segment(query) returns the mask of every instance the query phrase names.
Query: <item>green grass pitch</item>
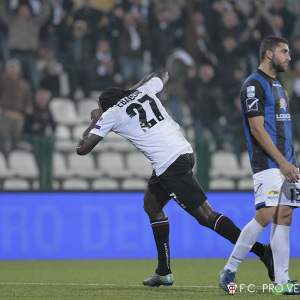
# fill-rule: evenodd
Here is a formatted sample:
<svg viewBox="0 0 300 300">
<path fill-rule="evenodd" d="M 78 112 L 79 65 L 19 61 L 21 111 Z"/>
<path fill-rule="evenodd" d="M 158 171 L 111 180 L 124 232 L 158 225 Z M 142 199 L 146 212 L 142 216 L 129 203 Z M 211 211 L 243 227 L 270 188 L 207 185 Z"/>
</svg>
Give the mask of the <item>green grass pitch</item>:
<svg viewBox="0 0 300 300">
<path fill-rule="evenodd" d="M 227 261 L 223 259 L 211 259 L 179 260 L 174 259 L 171 266 L 174 277 L 174 285 L 170 287 L 151 288 L 142 286 L 142 281 L 153 274 L 156 266 L 156 260 L 100 260 L 36 261 L 0 261 L 0 300 L 55 299 L 83 299 L 117 300 L 130 299 L 219 299 L 224 299 L 231 296 L 218 288 L 218 274 Z M 237 275 L 238 288 L 234 299 L 275 299 L 266 288 L 263 292 L 263 284 L 267 285 L 271 284 L 267 276 L 267 272 L 262 262 L 257 259 L 246 259 L 239 268 Z M 300 259 L 291 259 L 290 266 L 290 273 L 291 279 L 300 279 Z M 241 291 L 239 284 L 244 284 L 245 288 Z M 282 295 L 281 299 L 287 297 Z"/>
</svg>

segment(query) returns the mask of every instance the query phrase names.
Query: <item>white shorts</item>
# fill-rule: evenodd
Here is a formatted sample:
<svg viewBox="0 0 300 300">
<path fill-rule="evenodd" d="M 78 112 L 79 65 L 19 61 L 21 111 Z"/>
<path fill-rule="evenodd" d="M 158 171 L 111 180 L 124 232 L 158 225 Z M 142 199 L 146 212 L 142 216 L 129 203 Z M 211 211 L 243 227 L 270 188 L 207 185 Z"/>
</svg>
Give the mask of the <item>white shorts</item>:
<svg viewBox="0 0 300 300">
<path fill-rule="evenodd" d="M 260 172 L 253 175 L 254 190 L 255 198 L 255 205 L 256 209 L 265 206 L 272 206 L 285 205 L 297 207 L 300 207 L 300 182 L 296 183 L 289 183 L 285 178 L 280 169 L 272 168 Z"/>
</svg>

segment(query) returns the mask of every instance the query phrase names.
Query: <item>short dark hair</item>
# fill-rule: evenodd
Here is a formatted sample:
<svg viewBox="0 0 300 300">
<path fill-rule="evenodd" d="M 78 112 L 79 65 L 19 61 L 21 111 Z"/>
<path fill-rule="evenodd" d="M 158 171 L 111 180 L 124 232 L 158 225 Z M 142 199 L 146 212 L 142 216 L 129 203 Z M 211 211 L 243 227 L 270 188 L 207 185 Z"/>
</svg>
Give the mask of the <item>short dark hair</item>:
<svg viewBox="0 0 300 300">
<path fill-rule="evenodd" d="M 276 49 L 280 43 L 284 43 L 288 45 L 288 41 L 284 38 L 279 37 L 275 36 L 268 36 L 262 40 L 259 51 L 260 59 L 260 61 L 263 61 L 267 50 L 272 50 L 270 51 L 275 52 Z"/>
<path fill-rule="evenodd" d="M 125 97 L 130 95 L 135 90 L 125 90 L 121 88 L 116 87 L 112 87 L 103 91 L 101 95 L 99 97 L 99 101 L 101 105 L 104 112 L 108 110 L 109 108 L 114 106 L 119 100 Z"/>
</svg>

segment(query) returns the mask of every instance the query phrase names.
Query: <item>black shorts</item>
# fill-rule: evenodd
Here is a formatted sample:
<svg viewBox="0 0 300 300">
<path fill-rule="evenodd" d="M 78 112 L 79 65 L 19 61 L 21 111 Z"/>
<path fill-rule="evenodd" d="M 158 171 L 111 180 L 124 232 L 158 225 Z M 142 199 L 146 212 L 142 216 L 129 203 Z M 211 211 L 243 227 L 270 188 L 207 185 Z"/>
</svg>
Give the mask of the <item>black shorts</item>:
<svg viewBox="0 0 300 300">
<path fill-rule="evenodd" d="M 150 186 L 155 184 L 159 184 L 168 194 L 171 197 L 185 210 L 190 213 L 203 204 L 207 199 L 207 198 L 201 186 L 192 171 L 195 161 L 193 153 L 191 153 L 181 155 L 169 166 L 165 172 L 158 176 L 153 172 L 148 184 Z"/>
</svg>

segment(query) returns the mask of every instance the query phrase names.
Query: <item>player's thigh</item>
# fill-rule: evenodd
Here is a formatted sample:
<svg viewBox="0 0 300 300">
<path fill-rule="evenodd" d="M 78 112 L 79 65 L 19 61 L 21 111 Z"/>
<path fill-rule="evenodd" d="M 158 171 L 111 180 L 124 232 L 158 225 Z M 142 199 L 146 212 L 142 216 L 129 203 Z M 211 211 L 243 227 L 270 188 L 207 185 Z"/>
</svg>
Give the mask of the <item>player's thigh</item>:
<svg viewBox="0 0 300 300">
<path fill-rule="evenodd" d="M 183 156 L 177 161 L 168 168 L 166 172 L 159 176 L 159 180 L 162 185 L 171 197 L 185 210 L 190 214 L 202 205 L 207 199 L 207 198 L 201 186 L 192 171 L 190 166 L 188 162 L 190 156 Z"/>
<path fill-rule="evenodd" d="M 150 215 L 155 214 L 163 210 L 163 207 L 168 203 L 171 198 L 169 195 L 161 185 L 157 179 L 157 177 L 154 172 L 153 173 L 149 181 L 144 197 L 144 208 L 146 212 Z"/>
<path fill-rule="evenodd" d="M 256 210 L 255 217 L 254 217 L 257 222 L 263 227 L 266 227 L 273 219 L 277 210 L 278 206 L 273 206 L 271 207 L 262 207 Z"/>
</svg>

